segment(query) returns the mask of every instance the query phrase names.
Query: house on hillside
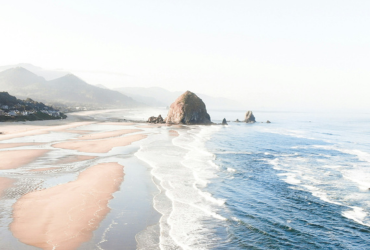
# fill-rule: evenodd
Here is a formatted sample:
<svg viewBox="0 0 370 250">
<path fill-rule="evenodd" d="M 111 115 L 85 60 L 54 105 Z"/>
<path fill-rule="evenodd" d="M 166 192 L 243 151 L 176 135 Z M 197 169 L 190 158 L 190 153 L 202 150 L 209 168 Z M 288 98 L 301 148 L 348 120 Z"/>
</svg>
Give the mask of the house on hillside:
<svg viewBox="0 0 370 250">
<path fill-rule="evenodd" d="M 15 110 L 12 110 L 8 112 L 8 115 L 12 116 L 16 116 L 17 114 Z"/>
<path fill-rule="evenodd" d="M 4 116 L 6 113 L 2 110 L 0 108 L 0 116 Z"/>
<path fill-rule="evenodd" d="M 30 115 L 29 114 L 29 112 L 27 111 L 23 111 L 20 113 L 24 116 Z"/>
<path fill-rule="evenodd" d="M 6 110 L 10 109 L 9 108 L 9 106 L 7 105 L 3 105 L 2 104 L 1 109 Z"/>
</svg>

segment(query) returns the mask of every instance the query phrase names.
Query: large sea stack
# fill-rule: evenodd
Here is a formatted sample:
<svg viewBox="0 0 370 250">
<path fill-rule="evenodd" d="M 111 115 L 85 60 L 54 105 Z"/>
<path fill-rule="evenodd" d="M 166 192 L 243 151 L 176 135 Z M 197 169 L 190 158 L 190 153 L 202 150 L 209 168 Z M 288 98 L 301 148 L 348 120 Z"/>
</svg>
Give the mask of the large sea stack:
<svg viewBox="0 0 370 250">
<path fill-rule="evenodd" d="M 202 100 L 195 94 L 189 91 L 187 91 L 177 98 L 175 102 L 171 104 L 166 120 L 166 123 L 171 124 L 212 124 L 209 114 L 207 113 L 206 106 Z"/>
<path fill-rule="evenodd" d="M 255 123 L 255 121 L 256 123 L 255 118 L 253 114 L 252 111 L 248 111 L 245 116 L 245 120 L 243 120 L 247 123 Z"/>
</svg>

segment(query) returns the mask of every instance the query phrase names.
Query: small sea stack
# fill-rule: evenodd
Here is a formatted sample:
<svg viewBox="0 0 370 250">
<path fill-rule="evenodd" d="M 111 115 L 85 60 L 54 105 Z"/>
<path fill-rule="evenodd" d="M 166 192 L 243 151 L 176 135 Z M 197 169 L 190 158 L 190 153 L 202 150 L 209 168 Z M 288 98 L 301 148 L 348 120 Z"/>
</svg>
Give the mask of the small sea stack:
<svg viewBox="0 0 370 250">
<path fill-rule="evenodd" d="M 152 116 L 148 118 L 147 122 L 150 123 L 154 123 L 156 124 L 161 123 L 165 123 L 165 122 L 161 115 L 157 116 L 159 117 Z"/>
<path fill-rule="evenodd" d="M 171 104 L 167 117 L 164 121 L 168 124 L 188 124 L 186 125 L 195 124 L 212 124 L 209 114 L 207 113 L 206 106 L 202 100 L 195 94 L 189 91 L 187 91 L 177 98 L 174 103 Z"/>
<path fill-rule="evenodd" d="M 246 113 L 244 122 L 249 123 L 255 123 L 256 121 L 252 111 L 247 111 L 247 113 Z"/>
<path fill-rule="evenodd" d="M 228 125 L 228 124 L 225 118 L 222 120 L 222 125 Z"/>
<path fill-rule="evenodd" d="M 266 122 L 267 123 L 271 123 L 268 119 Z"/>
</svg>

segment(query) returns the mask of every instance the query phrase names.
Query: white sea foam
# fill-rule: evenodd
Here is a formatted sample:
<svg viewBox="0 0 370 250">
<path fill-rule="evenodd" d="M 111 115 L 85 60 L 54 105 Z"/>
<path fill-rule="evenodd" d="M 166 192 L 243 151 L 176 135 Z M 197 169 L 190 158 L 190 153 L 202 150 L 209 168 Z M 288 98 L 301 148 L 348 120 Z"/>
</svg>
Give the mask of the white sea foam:
<svg viewBox="0 0 370 250">
<path fill-rule="evenodd" d="M 285 180 L 284 178 L 283 180 L 288 183 L 290 184 L 294 184 L 295 185 L 301 183 L 301 181 L 297 179 L 295 174 L 291 173 L 281 173 L 283 174 L 278 174 L 278 176 L 286 176 Z"/>
<path fill-rule="evenodd" d="M 217 199 L 209 193 L 202 190 L 216 174 L 219 168 L 213 161 L 215 156 L 206 150 L 205 145 L 206 140 L 219 128 L 215 126 L 203 127 L 192 126 L 187 129 L 178 129 L 179 136 L 174 138 L 170 141 L 165 134 L 167 133 L 150 135 L 140 149 L 135 155 L 140 159 L 148 163 L 152 168 L 151 173 L 158 181 L 158 187 L 162 192 L 154 198 L 154 208 L 162 214 L 160 221 L 160 245 L 161 249 L 175 249 L 179 248 L 188 249 L 203 249 L 210 245 L 215 244 L 217 239 L 210 237 L 212 229 L 204 225 L 204 221 L 213 221 L 210 225 L 215 224 L 226 219 L 218 213 L 219 209 L 224 206 L 225 200 Z"/>
<path fill-rule="evenodd" d="M 353 206 L 352 209 L 353 210 L 346 211 L 342 213 L 343 216 L 355 221 L 358 223 L 359 223 L 366 226 L 370 226 L 370 224 L 366 223 L 364 223 L 364 219 L 366 218 L 367 214 L 364 210 L 363 208 Z"/>
<path fill-rule="evenodd" d="M 275 170 L 284 171 L 277 174 L 287 183 L 293 185 L 292 188 L 310 192 L 314 196 L 326 202 L 346 207 L 351 204 L 359 204 L 359 206 L 349 206 L 351 210 L 343 212 L 342 215 L 361 224 L 369 226 L 367 222 L 368 214 L 366 211 L 370 208 L 370 204 L 365 203 L 368 199 L 368 193 L 370 186 L 370 172 L 368 164 L 356 164 L 346 162 L 346 158 L 343 158 L 343 165 L 332 164 L 330 157 L 326 159 L 315 159 L 316 163 L 312 164 L 313 159 L 298 157 L 292 157 L 283 154 L 276 158 L 268 161 Z M 313 147 L 328 150 L 334 150 L 358 156 L 360 160 L 367 160 L 367 153 L 354 150 L 344 150 L 332 145 L 314 145 Z M 353 190 L 354 184 L 359 188 L 359 193 Z"/>
</svg>

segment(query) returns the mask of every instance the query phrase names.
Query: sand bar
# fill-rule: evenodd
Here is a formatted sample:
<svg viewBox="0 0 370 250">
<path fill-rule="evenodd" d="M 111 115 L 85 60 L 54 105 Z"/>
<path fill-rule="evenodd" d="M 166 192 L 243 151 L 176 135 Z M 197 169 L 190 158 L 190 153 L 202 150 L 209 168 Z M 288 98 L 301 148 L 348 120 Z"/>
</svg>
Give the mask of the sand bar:
<svg viewBox="0 0 370 250">
<path fill-rule="evenodd" d="M 0 154 L 0 169 L 12 169 L 17 168 L 32 162 L 33 161 L 39 157 L 40 157 L 48 152 L 49 152 L 49 150 L 37 149 L 29 149 L 27 150 L 21 150 L 1 151 Z"/>
<path fill-rule="evenodd" d="M 136 129 L 123 129 L 125 130 L 120 130 L 105 132 L 98 133 L 94 133 L 87 135 L 82 136 L 77 138 L 78 139 L 83 140 L 102 139 L 114 137 L 117 137 L 126 134 L 138 132 L 140 132 L 144 130 Z"/>
<path fill-rule="evenodd" d="M 15 181 L 16 180 L 4 177 L 0 177 L 0 199 L 3 195 L 5 190 L 11 186 L 12 186 L 12 185 Z"/>
<path fill-rule="evenodd" d="M 40 145 L 44 143 L 0 143 L 0 149 L 4 149 L 17 147 L 30 146 Z"/>
<path fill-rule="evenodd" d="M 111 210 L 108 206 L 109 200 L 113 198 L 112 194 L 118 190 L 123 179 L 123 166 L 116 163 L 102 163 L 89 168 L 80 173 L 77 180 L 39 191 L 34 191 L 23 196 L 13 205 L 13 221 L 10 225 L 10 229 L 15 237 L 19 239 L 23 243 L 47 250 L 70 250 L 78 248 L 82 243 L 88 241 L 92 236 L 93 231 L 97 228 L 106 215 Z"/>
<path fill-rule="evenodd" d="M 53 147 L 58 148 L 76 150 L 81 152 L 94 153 L 105 153 L 109 152 L 112 148 L 117 147 L 130 145 L 132 143 L 143 139 L 147 137 L 147 135 L 141 134 L 131 135 L 122 137 L 105 139 L 99 140 L 71 141 L 59 143 L 52 145 Z"/>
</svg>

